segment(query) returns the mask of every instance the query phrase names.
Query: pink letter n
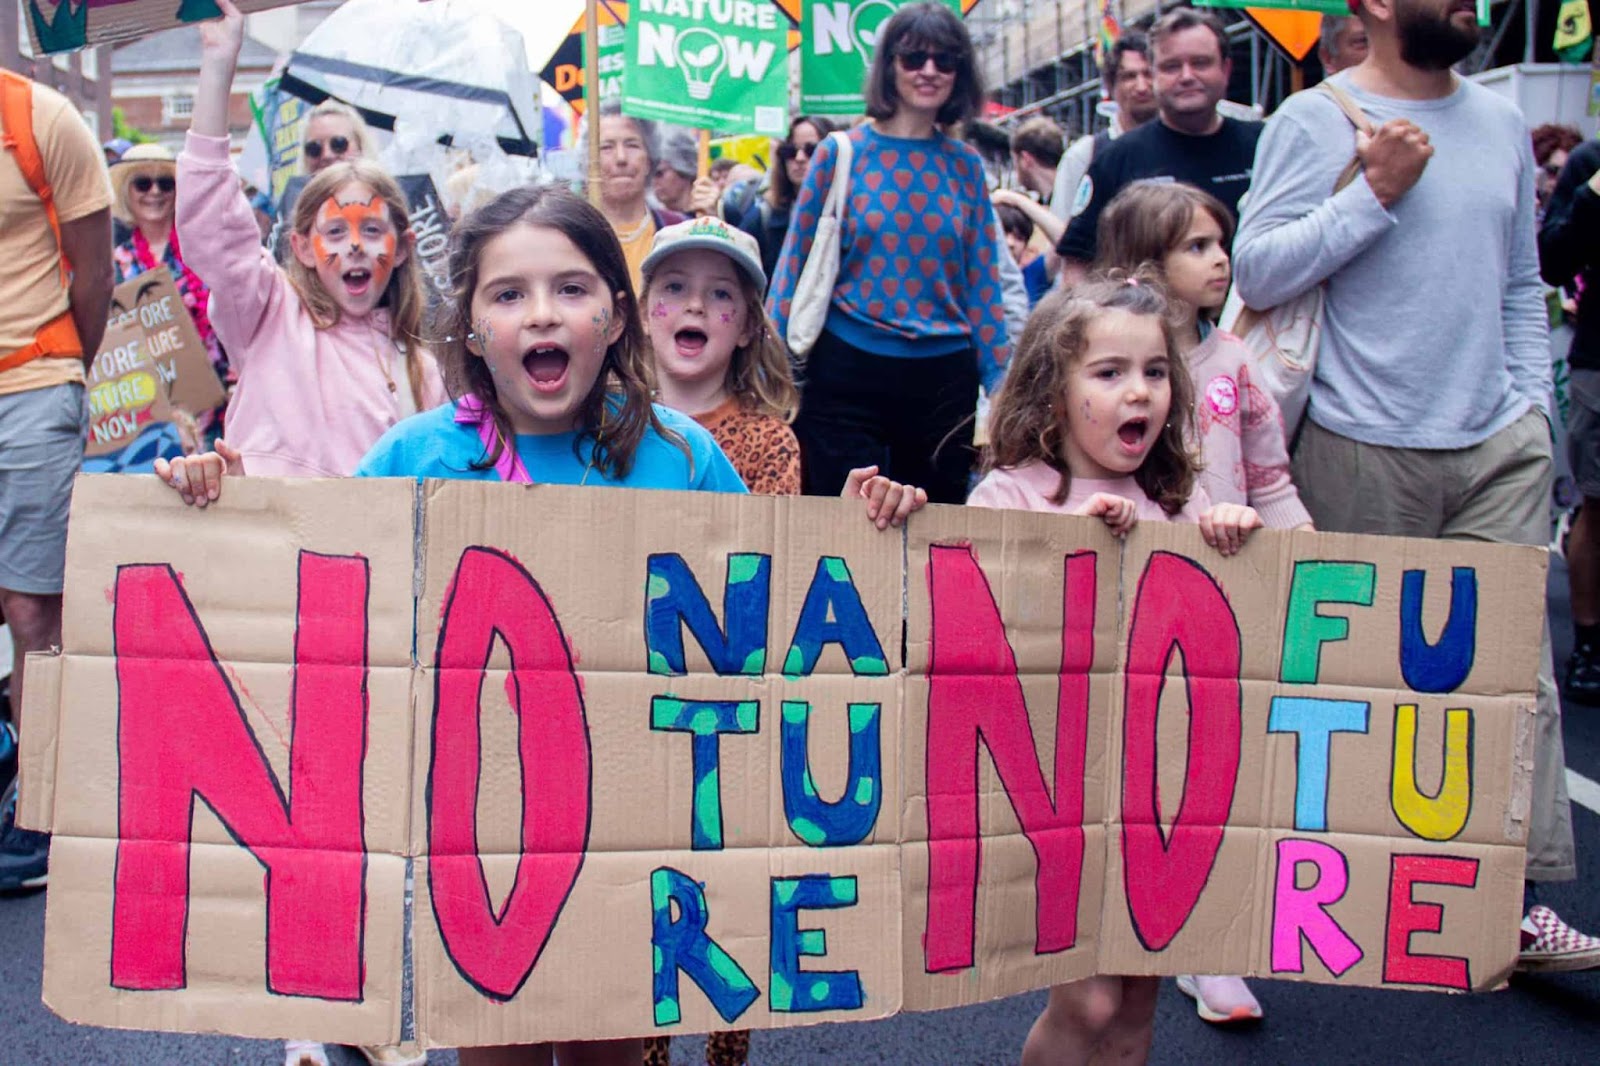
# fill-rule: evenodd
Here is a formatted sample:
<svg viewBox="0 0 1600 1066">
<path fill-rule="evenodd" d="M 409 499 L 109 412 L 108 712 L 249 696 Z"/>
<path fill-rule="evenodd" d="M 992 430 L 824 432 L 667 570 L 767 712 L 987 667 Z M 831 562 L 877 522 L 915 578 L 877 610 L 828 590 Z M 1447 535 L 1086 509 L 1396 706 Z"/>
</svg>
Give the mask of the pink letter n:
<svg viewBox="0 0 1600 1066">
<path fill-rule="evenodd" d="M 176 575 L 166 564 L 119 567 L 114 600 L 114 632 L 118 689 L 119 824 L 113 917 L 111 985 L 139 990 L 185 988 L 185 939 L 189 906 L 190 832 L 196 800 L 211 808 L 236 840 L 265 867 L 267 988 L 274 993 L 352 1002 L 361 999 L 365 855 L 363 834 L 362 775 L 367 715 L 367 629 L 368 563 L 363 558 L 300 553 L 287 799 Z"/>
</svg>

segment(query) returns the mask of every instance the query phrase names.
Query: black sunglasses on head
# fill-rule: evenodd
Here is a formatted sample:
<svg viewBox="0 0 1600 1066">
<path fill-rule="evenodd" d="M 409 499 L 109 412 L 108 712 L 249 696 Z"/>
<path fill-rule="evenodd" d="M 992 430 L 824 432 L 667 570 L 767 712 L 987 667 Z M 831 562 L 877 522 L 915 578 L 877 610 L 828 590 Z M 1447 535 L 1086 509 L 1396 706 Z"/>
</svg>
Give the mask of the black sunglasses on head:
<svg viewBox="0 0 1600 1066">
<path fill-rule="evenodd" d="M 152 188 L 157 188 L 163 193 L 172 193 L 175 189 L 175 177 L 165 175 L 159 176 L 139 175 L 130 180 L 130 184 L 133 190 L 141 194 L 149 193 Z"/>
<path fill-rule="evenodd" d="M 334 136 L 327 139 L 328 150 L 335 156 L 341 156 L 347 153 L 350 147 L 350 142 L 348 138 L 341 136 Z M 312 140 L 305 143 L 303 147 L 304 154 L 311 159 L 320 159 L 324 153 L 323 141 Z"/>
<path fill-rule="evenodd" d="M 902 70 L 908 73 L 914 73 L 923 69 L 928 61 L 932 59 L 938 72 L 948 74 L 955 72 L 961 59 L 957 54 L 948 52 L 933 52 L 921 50 L 898 51 L 896 58 Z"/>
</svg>

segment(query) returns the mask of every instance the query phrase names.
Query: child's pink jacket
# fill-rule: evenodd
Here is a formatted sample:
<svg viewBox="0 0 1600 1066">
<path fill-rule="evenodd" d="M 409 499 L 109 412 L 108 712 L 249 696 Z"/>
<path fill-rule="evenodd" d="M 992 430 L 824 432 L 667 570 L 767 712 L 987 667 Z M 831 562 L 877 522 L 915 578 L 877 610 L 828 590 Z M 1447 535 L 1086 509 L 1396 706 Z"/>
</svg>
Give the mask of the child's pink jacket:
<svg viewBox="0 0 1600 1066">
<path fill-rule="evenodd" d="M 1236 336 L 1221 330 L 1214 330 L 1185 357 L 1195 392 L 1195 430 L 1203 468 L 1199 480 L 1211 501 L 1249 505 L 1257 511 L 1267 528 L 1293 528 L 1312 521 L 1292 481 L 1282 417 L 1277 403 L 1267 391 L 1250 380 L 1250 352 Z"/>
<path fill-rule="evenodd" d="M 224 438 L 242 453 L 245 473 L 255 476 L 345 477 L 353 474 L 360 460 L 385 431 L 411 411 L 404 362 L 388 339 L 389 316 L 383 308 L 360 320 L 344 317 L 332 328 L 318 330 L 287 278 L 261 243 L 259 229 L 230 160 L 227 139 L 190 133 L 178 161 L 177 227 L 187 263 L 211 289 L 210 319 L 239 378 L 224 423 Z M 438 367 L 431 354 L 425 353 L 421 410 L 432 409 L 448 399 Z M 400 391 L 391 392 L 385 365 Z"/>
</svg>

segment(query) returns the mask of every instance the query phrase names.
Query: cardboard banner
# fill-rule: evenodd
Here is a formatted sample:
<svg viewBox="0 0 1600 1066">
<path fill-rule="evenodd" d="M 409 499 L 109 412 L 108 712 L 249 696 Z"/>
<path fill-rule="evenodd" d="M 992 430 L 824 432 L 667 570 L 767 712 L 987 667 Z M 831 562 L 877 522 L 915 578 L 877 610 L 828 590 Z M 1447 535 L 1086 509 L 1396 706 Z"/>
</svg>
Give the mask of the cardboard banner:
<svg viewBox="0 0 1600 1066">
<path fill-rule="evenodd" d="M 91 421 L 84 455 L 91 460 L 126 451 L 146 449 L 154 436 L 177 436 L 172 421 L 174 407 L 194 415 L 220 406 L 227 397 L 204 345 L 169 271 L 164 266 L 132 278 L 114 288 L 107 331 L 85 381 Z"/>
<path fill-rule="evenodd" d="M 625 45 L 626 73 L 622 88 L 622 109 L 626 114 L 731 134 L 784 135 L 788 119 L 787 21 L 772 0 L 717 0 L 715 12 L 708 0 L 635 0 L 630 9 Z M 730 17 L 718 19 L 712 16 L 724 8 Z"/>
<path fill-rule="evenodd" d="M 33 48 L 40 53 L 56 53 L 135 39 L 183 25 L 222 17 L 215 0 L 24 0 L 23 8 Z M 236 5 L 246 14 L 290 5 L 301 0 L 236 0 Z"/>
<path fill-rule="evenodd" d="M 915 0 L 801 0 L 801 112 L 808 114 L 853 115 L 866 112 L 864 84 L 875 50 L 879 29 L 898 9 Z M 944 0 L 957 14 L 963 14 L 963 0 Z"/>
<path fill-rule="evenodd" d="M 152 478 L 87 478 L 73 498 L 63 653 L 29 657 L 21 822 L 54 831 L 43 998 L 66 1019 L 100 1025 L 373 1043 L 398 1037 L 408 951 L 421 1040 L 457 1046 L 858 1020 L 973 1003 L 1096 974 L 1240 973 L 1353 985 L 1465 991 L 1503 984 L 1517 955 L 1546 553 L 1470 542 L 1260 532 L 1231 560 L 1205 547 L 1193 525 L 1141 524 L 1123 544 L 1095 520 L 931 506 L 904 530 L 878 534 L 842 501 L 454 482 L 239 480 L 208 510 L 189 510 Z"/>
</svg>

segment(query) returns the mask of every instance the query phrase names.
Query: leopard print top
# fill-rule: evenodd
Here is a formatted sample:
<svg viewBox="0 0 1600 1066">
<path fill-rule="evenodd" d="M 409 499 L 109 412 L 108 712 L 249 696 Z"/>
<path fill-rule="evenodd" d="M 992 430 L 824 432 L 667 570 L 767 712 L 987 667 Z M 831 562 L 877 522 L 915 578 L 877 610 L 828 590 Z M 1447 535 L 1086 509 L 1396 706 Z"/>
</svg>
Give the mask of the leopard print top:
<svg viewBox="0 0 1600 1066">
<path fill-rule="evenodd" d="M 752 411 L 733 397 L 714 410 L 694 417 L 711 433 L 753 495 L 799 495 L 801 491 L 800 451 L 797 439 L 789 426 L 777 417 Z"/>
</svg>

